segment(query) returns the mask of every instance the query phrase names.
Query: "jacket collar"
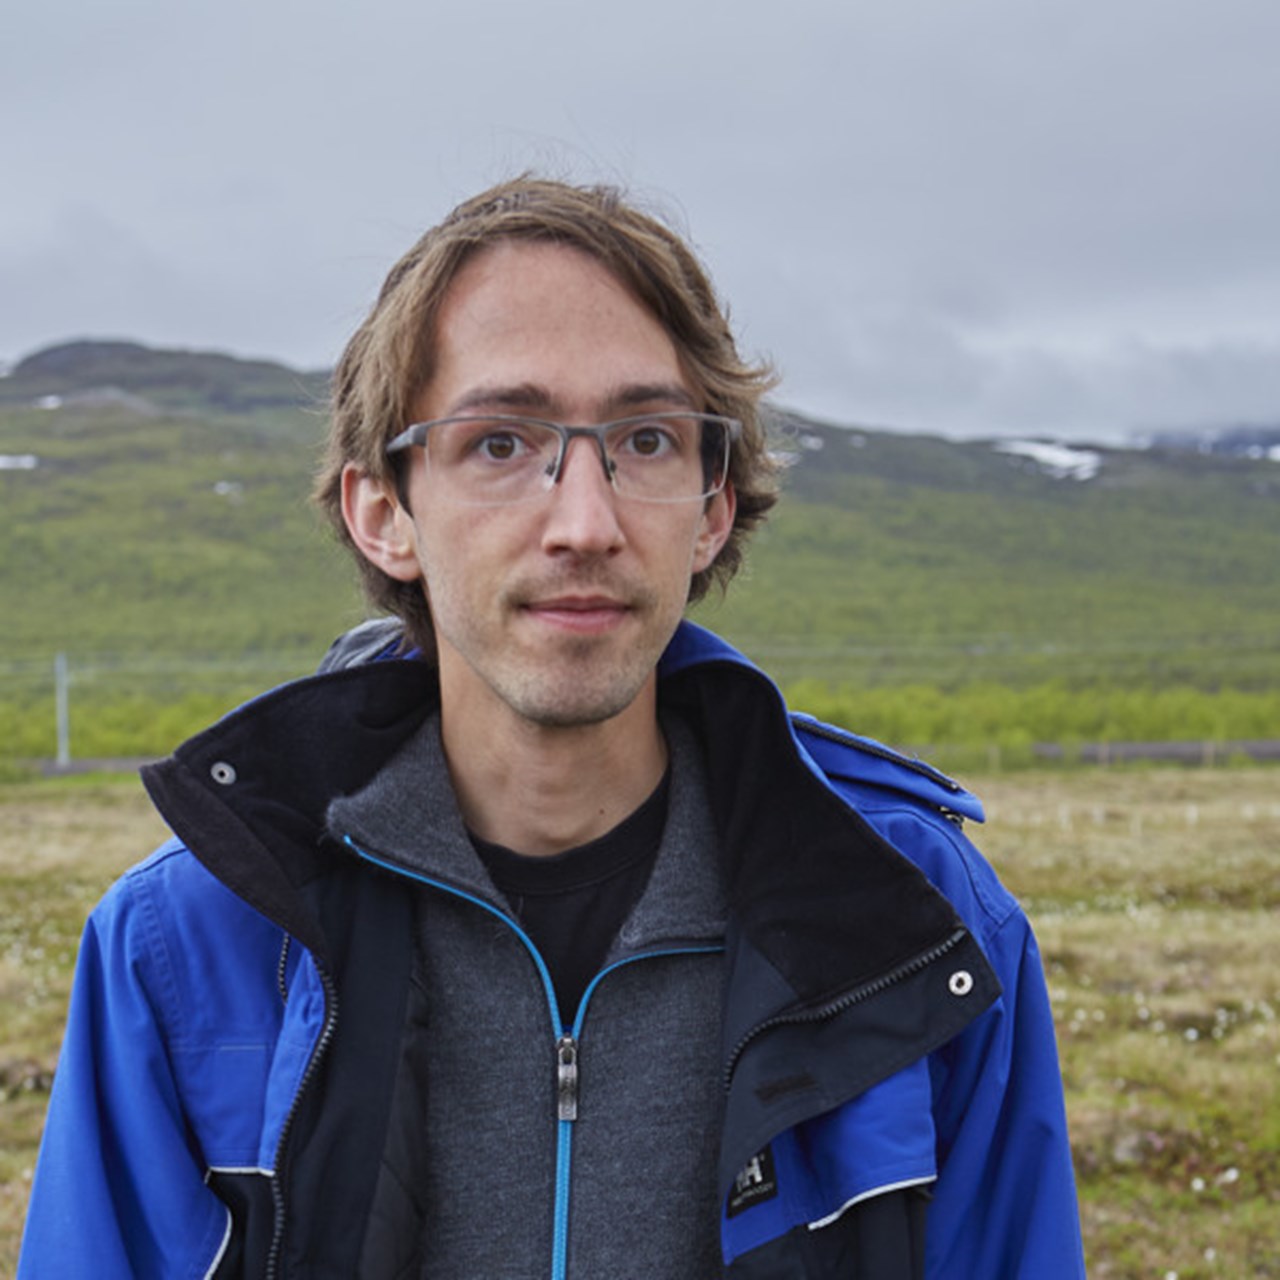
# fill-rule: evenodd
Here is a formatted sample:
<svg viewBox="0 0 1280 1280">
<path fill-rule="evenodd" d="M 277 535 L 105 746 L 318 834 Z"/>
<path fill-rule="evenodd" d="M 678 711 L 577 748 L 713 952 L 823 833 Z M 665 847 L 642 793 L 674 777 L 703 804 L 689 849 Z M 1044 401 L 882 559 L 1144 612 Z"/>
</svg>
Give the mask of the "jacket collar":
<svg viewBox="0 0 1280 1280">
<path fill-rule="evenodd" d="M 827 786 L 811 757 L 798 746 L 784 703 L 773 684 L 733 648 L 703 629 L 687 622 L 678 629 L 660 664 L 660 701 L 689 725 L 705 761 L 709 805 L 718 836 L 730 904 L 746 940 L 784 977 L 799 1003 L 815 1002 L 925 952 L 958 927 L 954 911 L 913 864 L 885 842 Z M 306 944 L 323 952 L 323 939 L 296 891 L 324 869 L 324 816 L 331 800 L 363 788 L 439 706 L 435 671 L 421 661 L 376 661 L 293 683 L 257 699 L 183 745 L 168 761 L 143 770 L 148 791 L 176 834 L 227 885 Z"/>
</svg>

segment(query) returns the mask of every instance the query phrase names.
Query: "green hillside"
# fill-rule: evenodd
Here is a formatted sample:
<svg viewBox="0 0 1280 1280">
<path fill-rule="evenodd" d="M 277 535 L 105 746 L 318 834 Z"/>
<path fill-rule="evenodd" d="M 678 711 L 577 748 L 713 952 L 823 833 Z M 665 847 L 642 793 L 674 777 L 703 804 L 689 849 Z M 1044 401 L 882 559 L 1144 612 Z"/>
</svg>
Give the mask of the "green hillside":
<svg viewBox="0 0 1280 1280">
<path fill-rule="evenodd" d="M 987 677 L 1015 683 L 1031 678 L 1186 680 L 1204 686 L 1275 687 L 1280 662 L 1280 464 L 1178 453 L 1098 449 L 1100 469 L 1090 480 L 1055 479 L 1026 458 L 997 451 L 991 442 L 956 442 L 803 424 L 789 433 L 809 444 L 793 450 L 784 507 L 754 548 L 751 583 L 708 617 L 787 676 L 814 675 L 873 683 L 920 679 L 951 684 Z"/>
<path fill-rule="evenodd" d="M 307 505 L 309 477 L 323 420 L 299 410 L 235 417 L 133 417 L 118 410 L 0 410 L 0 454 L 38 457 L 35 470 L 0 470 L 0 564 L 0 654 L 27 657 L 60 649 L 75 653 L 237 654 L 252 651 L 314 649 L 358 612 L 351 575 Z"/>
<path fill-rule="evenodd" d="M 778 433 L 790 457 L 784 501 L 755 544 L 749 569 L 724 599 L 704 602 L 696 616 L 743 646 L 814 709 L 899 741 L 933 742 L 976 734 L 1142 734 L 1144 724 L 1167 737 L 1280 735 L 1280 464 L 1183 452 L 1103 450 L 1092 479 L 1054 478 L 1042 464 L 992 445 L 843 429 L 791 418 Z M 246 408 L 262 391 L 262 367 L 220 356 L 184 383 L 192 355 L 89 343 L 62 371 L 61 403 L 41 409 L 13 394 L 49 363 L 32 357 L 0 386 L 0 614 L 0 732 L 8 755 L 51 754 L 52 661 L 59 650 L 71 660 L 80 751 L 162 750 L 197 723 L 273 680 L 309 669 L 333 635 L 363 615 L 352 570 L 307 505 L 307 493 L 324 422 L 314 384 L 272 365 L 294 389 L 292 402 Z M 70 383 L 119 389 L 146 402 L 71 394 Z"/>
</svg>

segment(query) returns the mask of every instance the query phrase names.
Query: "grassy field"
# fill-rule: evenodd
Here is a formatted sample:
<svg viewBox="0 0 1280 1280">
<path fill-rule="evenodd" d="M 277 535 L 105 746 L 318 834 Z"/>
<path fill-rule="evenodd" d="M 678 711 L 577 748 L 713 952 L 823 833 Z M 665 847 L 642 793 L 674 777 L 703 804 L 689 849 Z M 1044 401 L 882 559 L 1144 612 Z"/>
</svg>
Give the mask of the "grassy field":
<svg viewBox="0 0 1280 1280">
<path fill-rule="evenodd" d="M 1109 450 L 1095 481 L 1058 481 L 985 443 L 794 425 L 777 437 L 793 456 L 780 509 L 754 541 L 748 566 L 725 600 L 715 592 L 694 615 L 741 647 L 790 690 L 795 705 L 891 742 L 963 748 L 963 763 L 999 758 L 1005 768 L 1032 761 L 1031 744 L 1140 740 L 1219 742 L 1280 735 L 1280 466 L 1272 462 L 1157 451 Z M 154 394 L 153 407 L 65 405 L 56 410 L 0 405 L 0 456 L 32 463 L 0 470 L 0 777 L 56 752 L 54 654 L 64 655 L 70 675 L 70 751 L 77 760 L 163 754 L 213 716 L 265 686 L 312 669 L 332 638 L 364 615 L 348 557 L 322 529 L 306 498 L 325 421 L 317 408 L 287 407 L 301 375 L 249 366 L 237 391 L 234 363 L 221 358 L 97 348 L 81 353 L 80 386 L 103 385 L 102 357 L 117 371 L 108 382 Z M 26 399 L 73 385 L 24 382 Z M 10 378 L 0 400 L 22 389 Z"/>
<path fill-rule="evenodd" d="M 979 840 L 1030 911 L 1043 946 L 1060 1038 L 1091 1276 L 1098 1280 L 1209 1280 L 1280 1277 L 1280 914 L 1280 773 L 1264 769 L 1027 772 L 968 780 L 987 801 L 991 820 Z M 0 786 L 0 1122 L 0 1273 L 11 1275 L 82 917 L 110 880 L 163 834 L 135 780 L 94 779 Z"/>
<path fill-rule="evenodd" d="M 1100 686 L 1262 691 L 1280 688 L 1280 599 L 1273 587 L 1280 554 L 1280 464 L 1128 450 L 1110 451 L 1095 482 L 1056 481 L 979 441 L 953 441 L 812 427 L 786 473 L 784 501 L 753 543 L 748 568 L 722 603 L 715 593 L 696 614 L 758 659 L 784 684 L 806 679 L 865 688 L 919 684 L 948 690 L 978 682 L 1024 687 L 1059 679 L 1074 691 Z M 31 469 L 0 469 L 0 704 L 20 701 L 26 661 L 46 672 L 56 649 L 80 663 L 104 656 L 168 659 L 317 653 L 361 612 L 352 569 L 306 502 L 325 422 L 316 410 L 139 414 L 68 406 L 56 411 L 0 407 L 0 455 L 39 460 Z"/>
</svg>

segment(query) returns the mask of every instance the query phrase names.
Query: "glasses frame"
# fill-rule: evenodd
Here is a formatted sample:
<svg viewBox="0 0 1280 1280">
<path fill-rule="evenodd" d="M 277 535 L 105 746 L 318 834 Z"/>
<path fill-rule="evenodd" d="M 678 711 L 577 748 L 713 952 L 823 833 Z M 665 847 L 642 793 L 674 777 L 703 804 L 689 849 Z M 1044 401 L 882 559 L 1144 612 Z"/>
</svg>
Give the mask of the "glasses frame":
<svg viewBox="0 0 1280 1280">
<path fill-rule="evenodd" d="M 411 424 L 387 443 L 386 454 L 394 455 L 413 447 L 425 447 L 430 430 L 443 425 L 457 423 L 486 423 L 535 426 L 550 429 L 559 437 L 559 447 L 553 466 L 545 471 L 546 480 L 543 488 L 524 497 L 491 501 L 454 501 L 466 506 L 507 506 L 535 500 L 552 491 L 561 479 L 570 443 L 578 437 L 595 441 L 606 480 L 618 495 L 630 500 L 654 503 L 677 503 L 707 500 L 722 491 L 728 481 L 733 446 L 741 437 L 743 428 L 740 420 L 724 416 L 685 410 L 667 410 L 654 413 L 633 415 L 591 426 L 573 426 L 525 415 L 496 414 L 463 414 Z M 606 434 L 619 428 L 666 418 L 692 420 L 700 426 L 715 425 L 725 429 L 724 455 L 721 479 L 714 489 L 698 495 L 664 498 L 639 495 L 618 490 L 615 476 L 616 465 L 611 463 L 606 447 Z"/>
</svg>

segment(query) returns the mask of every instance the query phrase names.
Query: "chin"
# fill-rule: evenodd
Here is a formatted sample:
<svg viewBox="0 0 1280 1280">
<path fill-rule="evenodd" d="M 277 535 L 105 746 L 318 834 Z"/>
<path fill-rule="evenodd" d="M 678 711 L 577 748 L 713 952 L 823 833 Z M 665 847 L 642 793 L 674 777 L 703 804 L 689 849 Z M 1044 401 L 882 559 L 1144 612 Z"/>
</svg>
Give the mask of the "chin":
<svg viewBox="0 0 1280 1280">
<path fill-rule="evenodd" d="M 545 728 L 574 728 L 604 723 L 626 711 L 636 699 L 644 682 L 594 690 L 584 687 L 579 679 L 568 688 L 522 691 L 522 695 L 509 698 L 509 703 L 525 720 Z"/>
</svg>

